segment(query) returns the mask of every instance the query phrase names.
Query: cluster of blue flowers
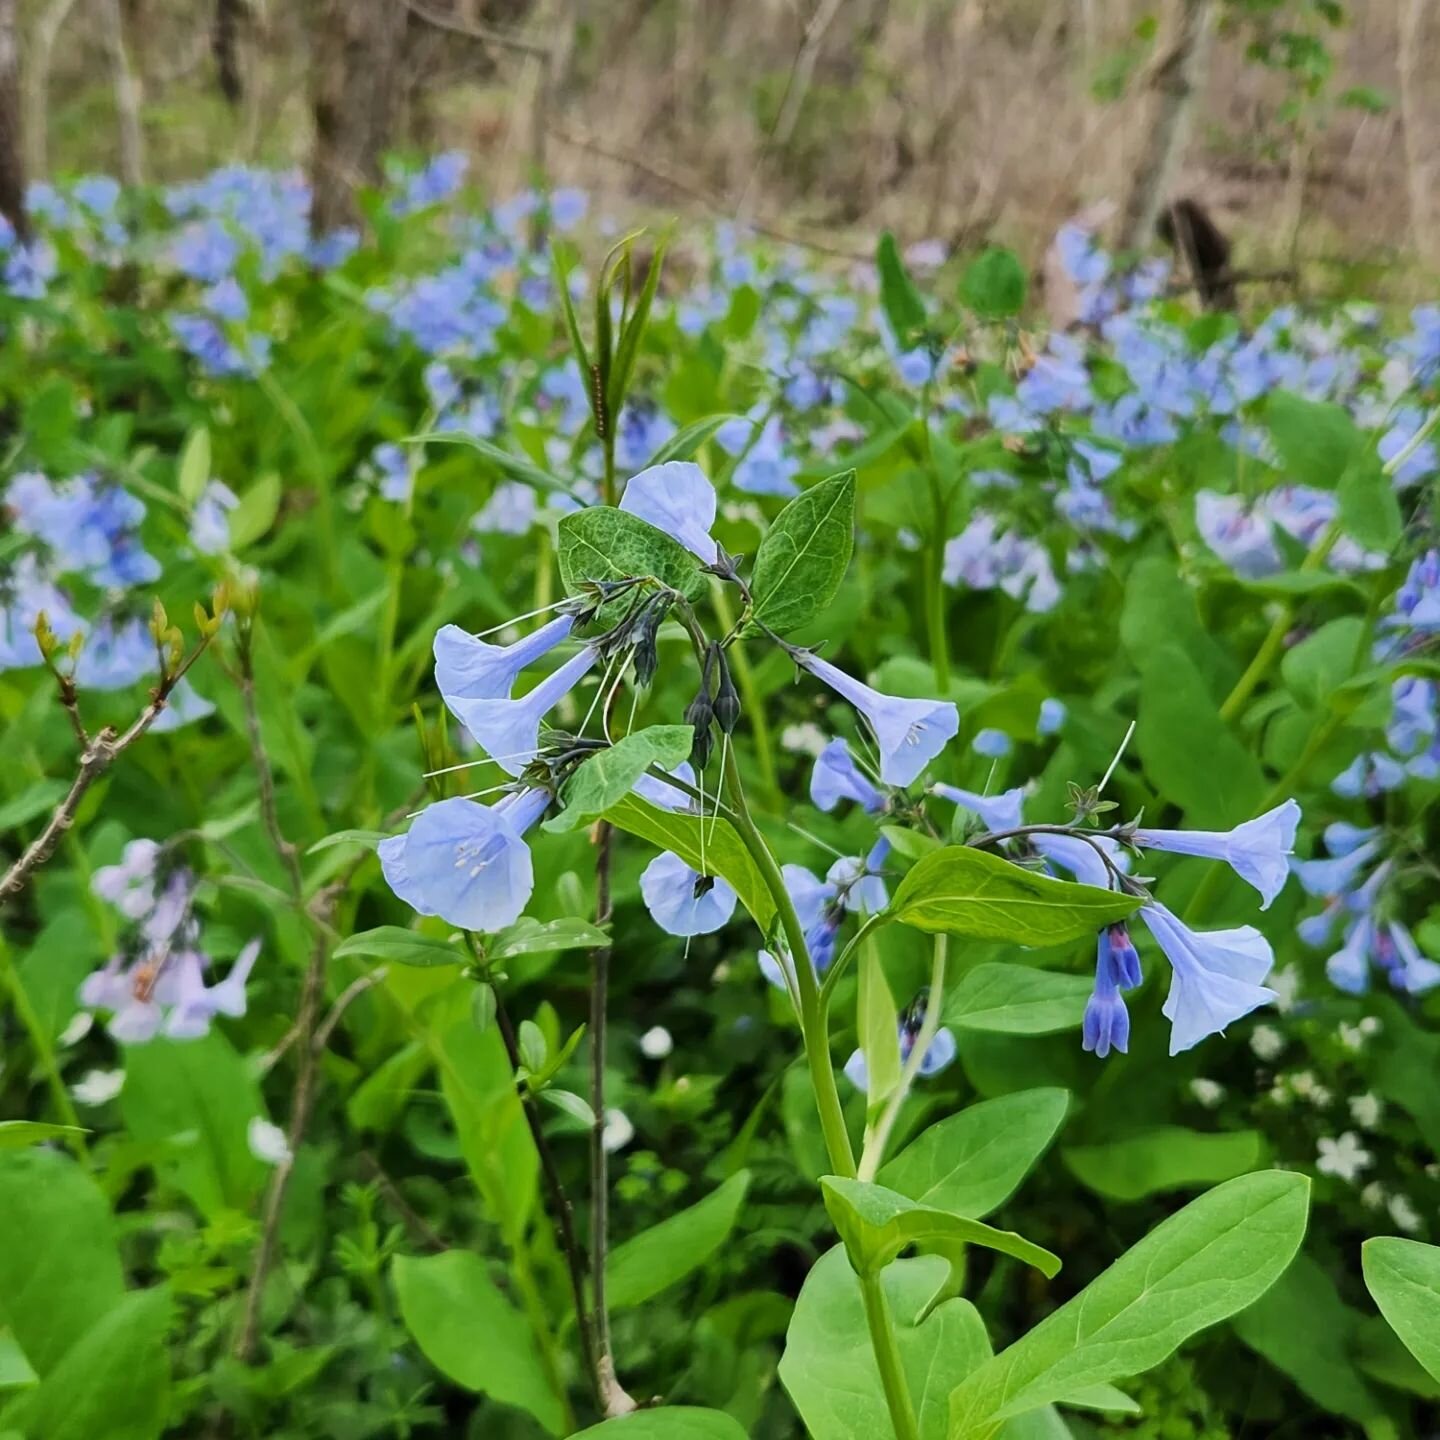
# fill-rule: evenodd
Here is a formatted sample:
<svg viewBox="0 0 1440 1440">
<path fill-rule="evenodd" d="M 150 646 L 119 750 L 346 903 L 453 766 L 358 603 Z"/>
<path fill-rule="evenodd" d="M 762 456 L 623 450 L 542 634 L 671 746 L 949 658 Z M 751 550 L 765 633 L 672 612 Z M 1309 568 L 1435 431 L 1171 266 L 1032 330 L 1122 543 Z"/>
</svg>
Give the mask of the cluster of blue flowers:
<svg viewBox="0 0 1440 1440">
<path fill-rule="evenodd" d="M 119 863 L 96 870 L 91 883 L 94 894 L 114 907 L 127 924 L 124 947 L 80 986 L 79 999 L 88 1010 L 108 1012 L 107 1028 L 114 1039 L 125 1044 L 143 1043 L 161 1034 L 173 1039 L 193 1039 L 206 1035 L 215 1016 L 242 1017 L 246 1010 L 246 984 L 261 950 L 258 938 L 244 945 L 221 980 L 209 985 L 205 979 L 214 962 L 199 946 L 200 928 L 193 909 L 195 878 L 184 866 L 174 864 L 158 842 L 142 838 L 129 842 Z"/>
</svg>

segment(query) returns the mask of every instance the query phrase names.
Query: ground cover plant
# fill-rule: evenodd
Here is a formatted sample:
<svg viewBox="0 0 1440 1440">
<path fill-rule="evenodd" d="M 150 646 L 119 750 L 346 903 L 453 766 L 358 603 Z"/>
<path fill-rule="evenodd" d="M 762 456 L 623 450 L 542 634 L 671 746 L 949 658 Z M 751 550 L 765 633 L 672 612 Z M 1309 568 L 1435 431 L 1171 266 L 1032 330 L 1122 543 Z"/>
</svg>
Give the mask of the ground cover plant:
<svg viewBox="0 0 1440 1440">
<path fill-rule="evenodd" d="M 125 192 L 103 177 L 32 189 L 33 237 L 3 236 L 0 395 L 7 419 L 0 521 L 0 1436 L 425 1436 L 824 1440 L 1429 1433 L 1440 1388 L 1437 888 L 1440 310 L 1289 306 L 1244 316 L 1196 312 L 1183 275 L 1111 258 L 1081 221 L 1055 239 L 1078 321 L 1048 334 L 1015 256 L 881 245 L 872 266 L 841 265 L 713 226 L 616 233 L 576 189 L 482 202 L 445 155 L 367 197 L 367 229 L 311 237 L 306 187 L 293 176 L 235 167 L 165 191 Z"/>
</svg>

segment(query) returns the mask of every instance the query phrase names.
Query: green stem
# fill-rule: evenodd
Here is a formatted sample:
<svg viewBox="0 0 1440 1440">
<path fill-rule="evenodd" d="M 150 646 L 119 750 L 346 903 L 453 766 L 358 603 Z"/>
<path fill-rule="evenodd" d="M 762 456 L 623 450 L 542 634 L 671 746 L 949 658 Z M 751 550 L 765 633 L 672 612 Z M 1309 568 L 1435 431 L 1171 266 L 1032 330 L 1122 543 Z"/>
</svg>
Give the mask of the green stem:
<svg viewBox="0 0 1440 1440">
<path fill-rule="evenodd" d="M 943 574 L 947 521 L 947 511 L 938 479 L 932 472 L 929 482 L 933 509 L 934 530 L 926 561 L 925 575 L 928 646 L 936 687 L 942 696 L 948 693 L 950 673 Z"/>
<path fill-rule="evenodd" d="M 512 1261 L 516 1284 L 535 1337 L 543 1369 L 553 1391 L 560 1403 L 566 1433 L 572 1430 L 576 1423 L 560 1363 L 556 1339 L 549 1322 L 546 1304 L 538 1286 L 523 1239 L 519 1239 L 512 1245 Z"/>
<path fill-rule="evenodd" d="M 828 1042 L 828 1006 L 821 998 L 802 927 L 778 865 L 752 819 L 740 779 L 733 748 L 726 747 L 724 779 L 737 833 L 757 868 L 775 904 L 791 956 L 798 997 L 802 1036 L 829 1160 L 835 1174 L 848 1179 L 856 1175 L 856 1164 L 841 1104 Z"/>
<path fill-rule="evenodd" d="M 78 1160 L 85 1161 L 87 1149 L 80 1120 L 63 1080 L 50 1037 L 34 1008 L 4 940 L 0 937 L 0 967 L 9 988 L 17 1017 L 34 1047 L 38 1063 L 51 1094 L 55 1112 L 62 1123 L 77 1132 L 66 1136 L 66 1142 Z"/>
<path fill-rule="evenodd" d="M 1281 608 L 1252 660 L 1220 708 L 1220 718 L 1228 723 L 1238 715 L 1271 668 L 1282 649 L 1295 615 L 1295 602 L 1286 602 Z M 1340 521 L 1334 520 L 1328 527 L 1300 567 L 1301 572 L 1312 572 L 1320 567 L 1341 536 Z"/>
<path fill-rule="evenodd" d="M 864 1181 L 873 1181 L 885 1158 L 885 1151 L 901 1110 L 938 1029 L 943 1000 L 949 936 L 938 932 L 934 937 L 929 995 L 922 1024 L 902 1071 L 900 1081 L 879 1120 L 867 1136 L 858 1169 L 858 1178 Z"/>
<path fill-rule="evenodd" d="M 755 680 L 754 671 L 743 643 L 737 638 L 727 651 L 754 741 L 756 763 L 767 806 L 778 812 L 784 808 L 784 800 L 779 791 L 775 769 L 773 741 L 766 716 L 764 703 Z M 724 586 L 718 581 L 712 585 L 712 602 L 722 629 L 728 634 L 734 627 L 734 618 Z"/>
<path fill-rule="evenodd" d="M 891 1315 L 878 1274 L 866 1273 L 859 1277 L 867 1324 L 896 1440 L 919 1440 L 919 1426 L 895 1337 Z"/>
</svg>

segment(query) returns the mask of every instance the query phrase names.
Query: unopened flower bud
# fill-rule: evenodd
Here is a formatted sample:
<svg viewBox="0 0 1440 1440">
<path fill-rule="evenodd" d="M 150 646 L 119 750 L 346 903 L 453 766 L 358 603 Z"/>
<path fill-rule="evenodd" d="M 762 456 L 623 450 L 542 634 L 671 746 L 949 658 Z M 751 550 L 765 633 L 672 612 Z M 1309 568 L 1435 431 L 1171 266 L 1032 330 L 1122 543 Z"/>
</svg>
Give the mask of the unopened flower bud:
<svg viewBox="0 0 1440 1440">
<path fill-rule="evenodd" d="M 716 720 L 722 732 L 727 736 L 733 734 L 741 714 L 741 702 L 728 666 L 722 654 L 719 660 L 719 681 L 713 707 Z"/>
</svg>

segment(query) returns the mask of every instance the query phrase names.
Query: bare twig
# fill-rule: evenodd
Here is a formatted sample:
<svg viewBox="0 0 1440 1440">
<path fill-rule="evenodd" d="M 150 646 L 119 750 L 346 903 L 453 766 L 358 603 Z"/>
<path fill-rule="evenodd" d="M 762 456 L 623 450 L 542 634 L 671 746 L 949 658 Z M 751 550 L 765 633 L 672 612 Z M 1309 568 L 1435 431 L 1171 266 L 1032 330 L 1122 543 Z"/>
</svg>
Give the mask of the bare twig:
<svg viewBox="0 0 1440 1440">
<path fill-rule="evenodd" d="M 26 166 L 32 179 L 43 180 L 49 174 L 47 130 L 50 74 L 53 51 L 61 30 L 76 0 L 50 0 L 38 16 L 27 37 L 25 64 L 22 78 L 24 87 L 24 133 Z"/>
<path fill-rule="evenodd" d="M 360 1164 L 387 1203 L 397 1213 L 416 1244 L 433 1253 L 440 1253 L 450 1249 L 449 1245 L 407 1201 L 393 1180 L 370 1151 L 362 1151 L 359 1156 Z"/>
<path fill-rule="evenodd" d="M 494 26 L 437 13 L 417 0 L 399 0 L 404 7 L 418 18 L 435 27 L 479 41 L 484 44 L 497 46 L 537 58 L 545 58 L 551 54 L 551 47 L 542 42 L 534 41 Z"/>
<path fill-rule="evenodd" d="M 123 14 L 119 0 L 99 0 L 103 43 L 109 55 L 115 98 L 117 126 L 119 138 L 121 176 L 128 186 L 140 186 L 144 179 L 144 140 L 141 115 L 141 87 L 126 50 Z"/>
<path fill-rule="evenodd" d="M 332 1033 L 351 1004 L 368 990 L 383 982 L 388 972 L 386 967 L 382 965 L 371 972 L 361 975 L 341 992 L 324 1019 L 316 1029 L 310 1046 L 317 1054 L 324 1051 Z"/>
<path fill-rule="evenodd" d="M 105 726 L 84 744 L 76 775 L 67 794 L 56 807 L 40 834 L 0 880 L 0 901 L 14 897 L 23 890 L 33 872 L 49 859 L 72 824 L 79 806 L 85 795 L 121 754 L 145 734 L 161 714 L 174 687 L 208 645 L 208 637 L 203 637 L 195 651 L 174 673 L 164 675 L 153 691 L 150 702 L 128 729 L 118 734 L 112 726 Z M 77 714 L 72 717 L 72 725 L 79 718 Z"/>
</svg>

